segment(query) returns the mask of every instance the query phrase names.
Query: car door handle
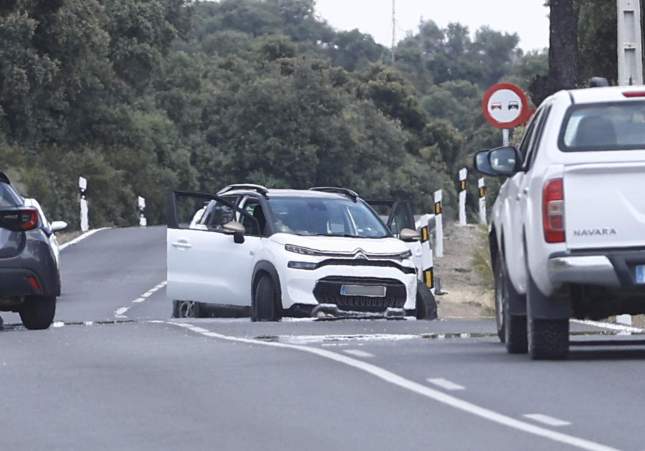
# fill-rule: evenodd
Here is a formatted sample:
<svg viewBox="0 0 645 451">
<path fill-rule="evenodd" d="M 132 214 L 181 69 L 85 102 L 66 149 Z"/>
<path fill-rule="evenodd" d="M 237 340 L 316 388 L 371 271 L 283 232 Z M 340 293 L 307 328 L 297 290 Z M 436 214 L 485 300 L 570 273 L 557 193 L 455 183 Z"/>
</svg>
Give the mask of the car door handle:
<svg viewBox="0 0 645 451">
<path fill-rule="evenodd" d="M 179 240 L 177 241 L 172 243 L 172 246 L 179 249 L 188 249 L 192 248 L 192 245 L 186 240 Z"/>
</svg>

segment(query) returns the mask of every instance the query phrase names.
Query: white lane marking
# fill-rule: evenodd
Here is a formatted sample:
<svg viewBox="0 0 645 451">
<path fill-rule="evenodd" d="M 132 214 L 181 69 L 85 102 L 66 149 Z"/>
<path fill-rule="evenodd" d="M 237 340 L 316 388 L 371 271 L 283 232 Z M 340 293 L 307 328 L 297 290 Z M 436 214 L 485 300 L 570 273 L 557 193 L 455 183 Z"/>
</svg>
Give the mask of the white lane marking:
<svg viewBox="0 0 645 451">
<path fill-rule="evenodd" d="M 163 281 L 154 287 L 143 294 L 139 297 L 130 302 L 134 304 L 139 304 L 144 302 L 155 293 L 167 285 L 167 281 Z M 115 311 L 115 317 L 121 319 L 127 318 L 124 314 L 133 306 L 123 306 Z"/>
<path fill-rule="evenodd" d="M 449 380 L 442 378 L 428 378 L 427 381 L 432 384 L 449 391 L 456 391 L 465 389 L 465 387 L 457 384 Z"/>
<path fill-rule="evenodd" d="M 629 326 L 612 323 L 587 320 L 579 320 L 573 319 L 569 321 L 574 323 L 596 327 L 611 330 L 622 332 L 637 333 L 645 333 L 645 330 L 640 328 Z"/>
<path fill-rule="evenodd" d="M 70 246 L 74 245 L 83 240 L 91 236 L 96 233 L 101 231 L 110 229 L 110 227 L 103 227 L 105 228 L 94 229 L 87 232 L 81 235 L 70 241 L 59 246 L 59 250 L 61 251 Z"/>
<path fill-rule="evenodd" d="M 65 326 L 64 322 L 60 321 L 56 321 L 51 324 L 51 327 L 56 328 L 60 328 Z"/>
<path fill-rule="evenodd" d="M 392 341 L 409 340 L 423 338 L 419 335 L 403 334 L 361 334 L 335 335 L 332 334 L 328 335 L 284 335 L 278 336 L 279 340 L 294 344 L 313 344 L 331 342 L 345 342 L 356 341 L 360 342 L 377 341 Z"/>
<path fill-rule="evenodd" d="M 120 307 L 122 308 L 118 308 L 115 312 L 115 316 L 118 317 L 125 317 L 124 315 L 129 309 L 129 307 Z"/>
<path fill-rule="evenodd" d="M 213 332 L 199 332 L 200 328 L 188 323 L 154 320 L 149 323 L 156 324 L 164 324 L 184 328 L 208 337 L 233 342 L 301 351 L 331 360 L 362 371 L 380 379 L 386 382 L 462 411 L 504 426 L 548 439 L 556 442 L 591 451 L 617 451 L 616 449 L 596 442 L 544 428 L 539 426 L 504 415 L 418 383 L 370 363 L 337 353 L 326 349 L 274 342 L 266 342 L 253 339 L 228 336 Z"/>
<path fill-rule="evenodd" d="M 547 415 L 541 414 L 526 414 L 522 416 L 529 419 L 534 421 L 542 423 L 549 426 L 555 427 L 559 427 L 571 425 L 571 423 L 566 421 L 561 420 Z"/>
<path fill-rule="evenodd" d="M 346 349 L 348 350 L 343 350 L 344 353 L 351 355 L 355 357 L 364 358 L 372 358 L 375 356 L 374 355 L 368 352 L 356 349 Z"/>
</svg>

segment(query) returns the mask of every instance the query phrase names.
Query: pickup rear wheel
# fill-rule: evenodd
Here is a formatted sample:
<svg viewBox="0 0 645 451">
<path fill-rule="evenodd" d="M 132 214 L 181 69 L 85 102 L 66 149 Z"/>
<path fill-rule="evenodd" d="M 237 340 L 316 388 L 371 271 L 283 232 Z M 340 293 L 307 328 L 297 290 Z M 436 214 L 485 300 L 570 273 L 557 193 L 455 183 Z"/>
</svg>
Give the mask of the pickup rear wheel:
<svg viewBox="0 0 645 451">
<path fill-rule="evenodd" d="M 261 274 L 255 285 L 253 300 L 251 319 L 253 321 L 268 322 L 279 321 L 281 318 L 281 303 L 278 297 L 272 278 L 267 274 Z"/>
<path fill-rule="evenodd" d="M 526 353 L 528 349 L 527 334 L 527 319 L 525 315 L 512 315 L 509 305 L 512 302 L 525 302 L 522 295 L 516 292 L 506 273 L 503 262 L 498 259 L 495 265 L 495 301 L 497 329 L 497 333 L 501 342 L 505 344 L 508 353 L 515 354 L 519 354 Z"/>
<path fill-rule="evenodd" d="M 25 300 L 19 311 L 22 322 L 25 327 L 30 330 L 41 330 L 49 328 L 53 321 L 55 315 L 56 305 L 56 297 L 50 296 L 28 296 Z"/>
</svg>

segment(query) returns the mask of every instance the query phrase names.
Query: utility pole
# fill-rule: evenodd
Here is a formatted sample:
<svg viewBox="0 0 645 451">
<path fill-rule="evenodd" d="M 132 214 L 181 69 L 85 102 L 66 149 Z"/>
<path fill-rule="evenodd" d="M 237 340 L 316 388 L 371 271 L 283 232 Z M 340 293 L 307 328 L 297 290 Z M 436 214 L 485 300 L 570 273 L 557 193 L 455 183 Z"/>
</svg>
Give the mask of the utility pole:
<svg viewBox="0 0 645 451">
<path fill-rule="evenodd" d="M 641 7 L 640 0 L 617 0 L 618 18 L 618 84 L 623 86 L 632 85 L 643 85 L 643 76 L 641 20 Z"/>
<path fill-rule="evenodd" d="M 392 43 L 391 47 L 392 65 L 394 65 L 396 61 L 396 0 L 392 0 Z"/>
</svg>

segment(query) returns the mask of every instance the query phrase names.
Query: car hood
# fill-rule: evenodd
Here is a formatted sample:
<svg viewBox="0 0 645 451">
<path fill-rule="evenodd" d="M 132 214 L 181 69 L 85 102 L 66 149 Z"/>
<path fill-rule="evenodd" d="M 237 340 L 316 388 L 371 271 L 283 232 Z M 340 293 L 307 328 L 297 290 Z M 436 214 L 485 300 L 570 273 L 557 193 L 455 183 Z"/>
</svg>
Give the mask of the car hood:
<svg viewBox="0 0 645 451">
<path fill-rule="evenodd" d="M 275 242 L 281 245 L 289 244 L 327 252 L 352 253 L 357 253 L 361 251 L 367 254 L 397 254 L 406 252 L 409 248 L 401 240 L 392 237 L 371 239 L 371 238 L 328 237 L 320 236 L 302 236 L 290 234 L 279 233 L 272 236 L 271 239 Z"/>
</svg>

